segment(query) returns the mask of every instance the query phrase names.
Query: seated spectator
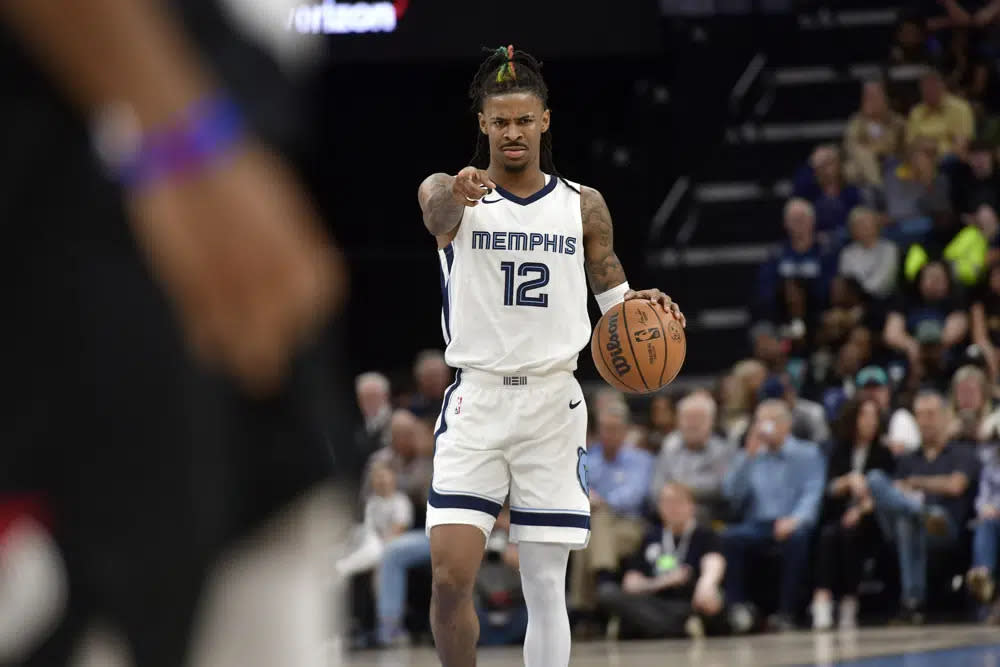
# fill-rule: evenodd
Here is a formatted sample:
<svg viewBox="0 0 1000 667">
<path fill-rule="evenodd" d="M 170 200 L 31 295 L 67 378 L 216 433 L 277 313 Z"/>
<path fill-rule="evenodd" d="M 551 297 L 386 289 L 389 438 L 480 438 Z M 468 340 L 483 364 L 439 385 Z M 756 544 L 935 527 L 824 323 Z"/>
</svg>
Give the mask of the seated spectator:
<svg viewBox="0 0 1000 667">
<path fill-rule="evenodd" d="M 803 280 L 808 292 L 808 301 L 814 304 L 824 303 L 835 267 L 835 258 L 825 252 L 817 240 L 815 232 L 815 215 L 813 205 L 804 199 L 793 198 L 785 205 L 784 214 L 785 227 L 788 237 L 775 256 L 761 266 L 757 290 L 758 318 L 776 322 L 784 305 L 779 299 L 786 281 Z"/>
<path fill-rule="evenodd" d="M 649 424 L 644 440 L 645 444 L 643 448 L 655 455 L 659 453 L 667 436 L 674 431 L 676 424 L 676 412 L 673 398 L 666 394 L 656 394 L 651 398 L 649 406 Z"/>
<path fill-rule="evenodd" d="M 928 139 L 918 139 L 909 144 L 903 162 L 893 159 L 887 161 L 883 181 L 882 197 L 883 211 L 888 221 L 885 231 L 886 237 L 904 246 L 923 239 L 934 227 L 936 221 L 940 226 L 950 221 L 952 214 L 949 183 L 945 174 L 938 169 L 936 144 Z"/>
<path fill-rule="evenodd" d="M 945 74 L 947 88 L 962 98 L 968 101 L 977 120 L 983 117 L 990 90 L 991 76 L 991 61 L 980 53 L 973 35 L 973 31 L 968 28 L 959 28 L 951 32 L 948 47 L 942 58 L 942 70 Z"/>
<path fill-rule="evenodd" d="M 952 418 L 948 431 L 949 439 L 966 443 L 976 447 L 985 436 L 985 432 L 988 427 L 986 421 L 992 411 L 991 386 L 986 374 L 981 369 L 971 365 L 966 365 L 958 369 L 951 379 L 950 405 Z"/>
<path fill-rule="evenodd" d="M 994 447 L 993 455 L 983 467 L 979 482 L 979 488 L 975 503 L 976 516 L 972 567 L 966 576 L 967 588 L 975 599 L 982 605 L 987 605 L 993 602 L 996 592 L 998 557 L 1000 553 L 1000 460 Z M 987 613 L 985 621 L 990 624 L 1000 624 L 1000 604 L 995 604 Z"/>
<path fill-rule="evenodd" d="M 940 48 L 936 41 L 929 36 L 922 17 L 916 13 L 911 13 L 903 16 L 898 23 L 890 49 L 889 60 L 890 65 L 928 65 L 936 62 L 940 52 Z"/>
<path fill-rule="evenodd" d="M 390 433 L 389 424 L 392 413 L 390 386 L 389 380 L 382 374 L 374 372 L 367 372 L 358 376 L 355 382 L 357 401 L 364 422 L 355 435 L 355 453 L 364 459 L 388 444 Z"/>
<path fill-rule="evenodd" d="M 980 232 L 987 247 L 986 255 L 987 267 L 991 264 L 1000 261 L 1000 221 L 996 210 L 988 205 L 982 205 L 972 213 L 963 216 L 963 221 L 968 226 L 975 226 Z"/>
<path fill-rule="evenodd" d="M 386 545 L 378 569 L 376 580 L 376 598 L 377 620 L 376 641 L 378 645 L 387 647 L 405 645 L 409 643 L 409 637 L 404 626 L 407 598 L 408 573 L 411 569 L 428 566 L 431 560 L 430 541 L 424 529 L 418 529 L 404 533 Z"/>
<path fill-rule="evenodd" d="M 625 440 L 629 424 L 628 408 L 616 403 L 609 403 L 597 417 L 599 442 L 590 445 L 587 455 L 587 479 L 591 503 L 591 535 L 587 549 L 573 551 L 570 594 L 571 607 L 578 611 L 587 612 L 595 609 L 594 585 L 616 581 L 620 559 L 635 550 L 642 539 L 644 528 L 642 519 L 643 505 L 649 488 L 654 460 L 651 454 L 642 449 L 627 446 Z"/>
<path fill-rule="evenodd" d="M 839 275 L 856 280 L 868 295 L 882 300 L 891 295 L 895 287 L 899 264 L 899 248 L 889 240 L 880 238 L 879 224 L 876 212 L 866 207 L 857 207 L 850 212 L 849 225 L 852 241 L 842 250 L 839 260 Z"/>
<path fill-rule="evenodd" d="M 845 182 L 844 167 L 839 147 L 834 144 L 824 144 L 816 147 L 807 164 L 802 166 L 795 174 L 793 186 L 793 195 L 811 202 L 814 208 L 816 233 L 822 238 L 831 240 L 838 248 L 845 236 L 848 215 L 851 210 L 862 203 L 861 191 L 855 186 Z"/>
<path fill-rule="evenodd" d="M 600 435 L 598 431 L 599 416 L 612 406 L 616 406 L 627 413 L 630 411 L 624 395 L 621 391 L 610 387 L 603 387 L 595 393 L 593 401 L 587 405 L 589 413 L 588 426 L 588 444 L 600 443 Z M 630 420 L 625 438 L 626 447 L 639 446 L 645 439 L 645 432 L 641 425 L 633 423 Z"/>
<path fill-rule="evenodd" d="M 397 489 L 395 473 L 386 462 L 375 463 L 370 469 L 372 493 L 365 504 L 363 525 L 359 528 L 354 549 L 336 562 L 335 569 L 339 575 L 345 577 L 367 571 L 375 567 L 380 560 L 384 551 L 385 544 L 412 527 L 414 516 L 413 504 L 407 495 Z"/>
<path fill-rule="evenodd" d="M 735 364 L 730 372 L 722 381 L 723 412 L 720 425 L 727 440 L 734 442 L 742 439 L 750 423 L 760 388 L 768 376 L 767 368 L 757 359 L 746 359 Z"/>
<path fill-rule="evenodd" d="M 732 605 L 730 621 L 736 633 L 746 633 L 754 624 L 754 614 L 749 606 L 746 591 L 748 559 L 778 547 L 781 553 L 780 609 L 772 624 L 778 629 L 792 629 L 799 602 L 799 594 L 808 570 L 809 541 L 818 518 L 824 483 L 824 460 L 816 444 L 801 441 L 791 436 L 792 417 L 787 404 L 779 400 L 766 400 L 759 405 L 743 450 L 737 453 L 724 482 L 723 493 L 734 509 L 742 514 L 742 522 L 727 529 L 722 536 L 727 566 L 726 584 L 727 602 Z"/>
<path fill-rule="evenodd" d="M 981 206 L 986 206 L 995 211 L 1000 209 L 1000 176 L 995 165 L 992 146 L 985 141 L 975 140 L 970 145 L 966 159 L 954 165 L 950 175 L 952 197 L 955 211 L 963 215 L 974 215 Z"/>
<path fill-rule="evenodd" d="M 722 483 L 730 461 L 735 452 L 735 446 L 713 432 L 716 414 L 716 402 L 707 392 L 694 392 L 680 401 L 678 412 L 678 429 L 665 439 L 655 465 L 649 497 L 655 502 L 664 486 L 672 482 L 684 483 L 693 495 L 698 519 L 707 526 L 715 518 L 720 518 L 722 510 Z"/>
<path fill-rule="evenodd" d="M 921 101 L 911 111 L 907 122 L 906 135 L 907 143 L 912 143 L 920 139 L 928 139 L 936 143 L 938 155 L 942 158 L 953 155 L 962 155 L 974 135 L 975 125 L 973 112 L 968 102 L 948 92 L 943 78 L 940 72 L 931 68 L 921 77 L 920 84 Z"/>
<path fill-rule="evenodd" d="M 983 354 L 994 382 L 1000 379 L 1000 357 L 997 352 L 1000 348 L 1000 262 L 994 262 L 989 269 L 985 283 L 981 286 L 973 300 L 970 310 L 971 320 L 971 334 L 973 343 L 977 345 Z"/>
<path fill-rule="evenodd" d="M 800 397 L 786 375 L 773 375 L 767 379 L 761 389 L 760 396 L 761 401 L 778 399 L 782 401 L 788 406 L 792 418 L 791 435 L 795 438 L 821 445 L 828 443 L 830 439 L 830 431 L 822 405 Z"/>
<path fill-rule="evenodd" d="M 821 361 L 820 352 L 815 355 L 811 364 L 816 374 L 817 387 L 820 401 L 824 408 L 828 421 L 834 421 L 847 400 L 855 394 L 854 380 L 856 375 L 867 361 L 870 354 L 866 352 L 868 346 L 858 340 L 862 338 L 870 339 L 870 333 L 864 327 L 858 327 L 852 331 L 847 340 L 837 351 L 837 356 L 830 368 L 824 370 L 819 368 Z"/>
<path fill-rule="evenodd" d="M 943 395 L 931 390 L 924 390 L 918 394 L 914 402 L 914 410 L 921 433 L 922 445 L 920 450 L 898 459 L 893 477 L 877 469 L 866 474 L 866 486 L 875 504 L 875 509 L 883 534 L 895 541 L 900 566 L 902 607 L 898 621 L 907 624 L 922 624 L 927 587 L 927 563 L 929 550 L 950 550 L 955 547 L 959 534 L 969 517 L 971 502 L 970 488 L 979 478 L 979 465 L 974 455 L 967 447 L 949 442 L 947 438 L 949 411 Z"/>
<path fill-rule="evenodd" d="M 855 379 L 858 400 L 865 401 L 871 400 L 879 407 L 880 421 L 887 422 L 887 432 L 882 440 L 895 457 L 899 457 L 917 450 L 921 444 L 919 428 L 911 412 L 903 406 L 893 409 L 889 378 L 885 370 L 881 366 L 870 365 L 859 371 Z"/>
<path fill-rule="evenodd" d="M 435 349 L 423 350 L 418 354 L 414 366 L 414 377 L 416 384 L 416 393 L 410 396 L 406 406 L 413 415 L 433 425 L 440 412 L 445 391 L 452 380 L 453 373 L 445 361 L 443 352 Z"/>
<path fill-rule="evenodd" d="M 869 498 L 858 493 L 865 490 L 862 476 L 873 470 L 880 470 L 891 475 L 894 465 L 893 455 L 880 441 L 881 430 L 879 406 L 872 400 L 852 400 L 845 408 L 837 425 L 838 436 L 829 460 L 822 524 L 817 551 L 817 584 L 811 607 L 814 630 L 827 630 L 833 626 L 833 598 L 840 598 L 838 620 L 841 629 L 854 629 L 857 623 L 858 600 L 857 595 L 861 579 L 864 558 L 876 555 L 882 538 L 872 512 L 873 506 Z"/>
<path fill-rule="evenodd" d="M 769 372 L 781 372 L 786 369 L 788 358 L 788 346 L 774 323 L 767 321 L 761 321 L 752 326 L 749 334 L 751 342 L 753 358 L 763 363 Z"/>
<path fill-rule="evenodd" d="M 380 464 L 385 464 L 395 473 L 398 488 L 409 497 L 415 506 L 425 507 L 432 474 L 433 436 L 428 426 L 408 411 L 399 409 L 393 413 L 390 424 L 390 445 L 378 451 L 370 457 L 364 477 L 364 483 L 361 494 L 362 501 L 366 501 L 371 493 L 371 468 Z"/>
<path fill-rule="evenodd" d="M 956 0 L 938 0 L 937 4 L 944 12 L 930 17 L 927 20 L 928 29 L 933 31 L 946 30 L 951 30 L 953 36 L 953 33 L 972 25 L 972 14 L 969 9 L 963 5 L 963 3 Z"/>
<path fill-rule="evenodd" d="M 968 316 L 954 290 L 950 274 L 946 266 L 937 260 L 923 265 L 917 277 L 917 288 L 911 296 L 901 295 L 892 308 L 887 318 L 883 334 L 884 344 L 907 357 L 911 370 L 929 363 L 929 355 L 935 355 L 965 341 L 968 331 Z"/>
<path fill-rule="evenodd" d="M 848 170 L 854 173 L 860 185 L 881 186 L 883 166 L 887 158 L 898 156 L 902 152 L 905 129 L 904 118 L 890 108 L 884 84 L 880 81 L 866 81 L 862 87 L 860 110 L 850 117 L 845 133 L 844 143 L 848 165 Z"/>
<path fill-rule="evenodd" d="M 808 352 L 816 336 L 821 310 L 821 300 L 811 293 L 810 282 L 803 279 L 785 279 L 779 285 L 777 308 L 774 314 L 774 321 L 778 326 L 779 335 L 782 342 L 782 355 L 785 359 L 785 365 L 780 370 L 793 374 L 793 369 L 797 369 Z M 822 302 L 826 301 L 826 295 L 822 295 Z M 794 380 L 800 379 L 796 373 Z"/>
<path fill-rule="evenodd" d="M 650 530 L 639 548 L 628 561 L 621 587 L 614 584 L 603 587 L 597 595 L 601 608 L 620 619 L 622 634 L 648 639 L 684 636 L 701 637 L 707 632 L 715 633 L 725 631 L 721 587 L 726 565 L 716 533 L 696 519 L 692 494 L 683 484 L 669 483 L 659 490 L 657 508 L 661 523 Z"/>
<path fill-rule="evenodd" d="M 869 319 L 868 296 L 857 280 L 838 274 L 831 283 L 830 307 L 821 314 L 819 328 L 816 337 L 817 345 L 838 347 L 847 341 L 848 336 L 859 327 L 865 327 Z"/>
</svg>

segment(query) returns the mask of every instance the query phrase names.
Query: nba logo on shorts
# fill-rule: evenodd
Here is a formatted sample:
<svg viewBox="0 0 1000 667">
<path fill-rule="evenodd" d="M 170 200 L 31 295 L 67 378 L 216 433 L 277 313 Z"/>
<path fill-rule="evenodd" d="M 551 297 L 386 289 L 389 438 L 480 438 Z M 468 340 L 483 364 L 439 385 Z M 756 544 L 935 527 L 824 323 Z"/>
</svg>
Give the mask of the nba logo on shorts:
<svg viewBox="0 0 1000 667">
<path fill-rule="evenodd" d="M 589 497 L 589 489 L 587 475 L 587 452 L 583 447 L 578 447 L 577 453 L 578 453 L 577 473 L 578 479 L 585 496 Z"/>
<path fill-rule="evenodd" d="M 454 414 L 456 415 L 460 414 L 462 402 L 462 396 L 459 396 L 457 400 L 455 410 L 454 409 Z"/>
</svg>

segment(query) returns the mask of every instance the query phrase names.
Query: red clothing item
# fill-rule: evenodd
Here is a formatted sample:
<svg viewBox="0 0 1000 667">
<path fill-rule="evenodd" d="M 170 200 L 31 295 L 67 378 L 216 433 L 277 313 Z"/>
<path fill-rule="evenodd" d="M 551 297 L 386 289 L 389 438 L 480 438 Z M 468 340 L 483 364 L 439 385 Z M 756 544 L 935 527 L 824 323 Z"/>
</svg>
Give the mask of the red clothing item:
<svg viewBox="0 0 1000 667">
<path fill-rule="evenodd" d="M 25 517 L 30 517 L 47 527 L 51 527 L 51 515 L 42 493 L 26 493 L 22 494 L 13 494 L 0 496 L 0 544 L 13 524 L 18 520 Z"/>
</svg>

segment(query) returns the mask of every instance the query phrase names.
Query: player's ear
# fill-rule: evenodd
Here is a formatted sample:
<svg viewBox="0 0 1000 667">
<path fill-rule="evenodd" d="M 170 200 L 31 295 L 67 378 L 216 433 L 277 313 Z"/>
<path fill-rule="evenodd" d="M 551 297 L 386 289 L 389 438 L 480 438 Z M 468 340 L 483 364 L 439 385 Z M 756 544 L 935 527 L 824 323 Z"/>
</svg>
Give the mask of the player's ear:
<svg viewBox="0 0 1000 667">
<path fill-rule="evenodd" d="M 548 131 L 550 124 L 550 109 L 545 109 L 541 117 L 541 133 Z"/>
<path fill-rule="evenodd" d="M 482 111 L 477 114 L 480 130 L 484 134 L 488 134 L 486 119 Z"/>
</svg>

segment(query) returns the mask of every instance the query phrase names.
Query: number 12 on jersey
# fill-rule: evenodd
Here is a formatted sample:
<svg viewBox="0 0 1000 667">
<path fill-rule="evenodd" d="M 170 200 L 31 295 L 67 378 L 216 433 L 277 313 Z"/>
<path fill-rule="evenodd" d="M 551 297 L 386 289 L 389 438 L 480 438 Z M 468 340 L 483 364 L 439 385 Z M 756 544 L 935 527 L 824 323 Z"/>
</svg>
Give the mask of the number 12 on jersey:
<svg viewBox="0 0 1000 667">
<path fill-rule="evenodd" d="M 519 265 L 509 261 L 500 263 L 501 270 L 504 274 L 504 305 L 548 307 L 548 293 L 529 294 L 529 290 L 535 290 L 549 284 L 549 269 L 546 264 L 535 262 L 526 262 Z M 531 275 L 538 276 L 515 287 L 515 275 L 523 277 Z"/>
</svg>

